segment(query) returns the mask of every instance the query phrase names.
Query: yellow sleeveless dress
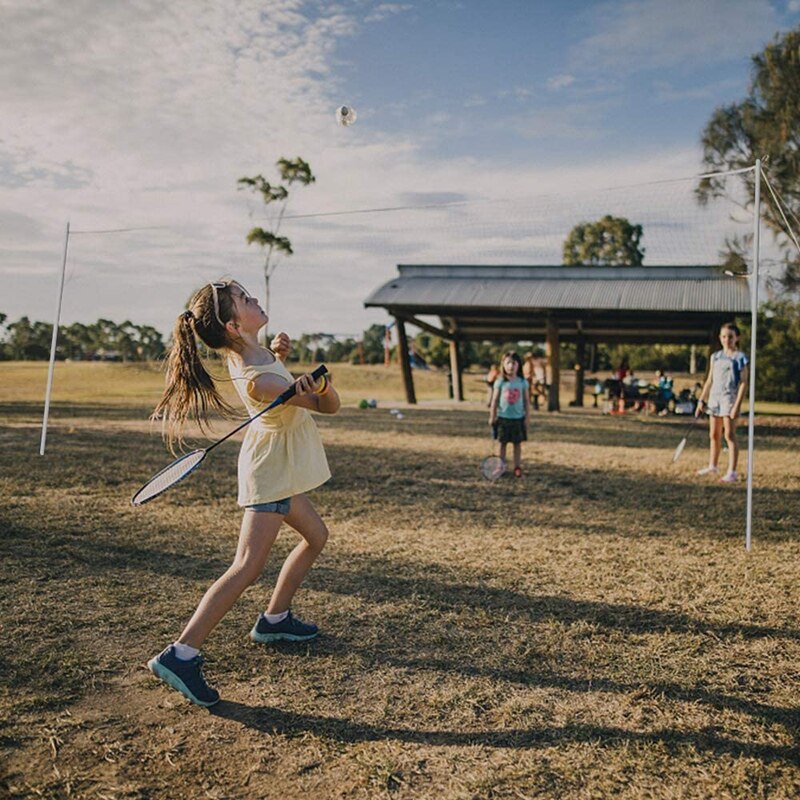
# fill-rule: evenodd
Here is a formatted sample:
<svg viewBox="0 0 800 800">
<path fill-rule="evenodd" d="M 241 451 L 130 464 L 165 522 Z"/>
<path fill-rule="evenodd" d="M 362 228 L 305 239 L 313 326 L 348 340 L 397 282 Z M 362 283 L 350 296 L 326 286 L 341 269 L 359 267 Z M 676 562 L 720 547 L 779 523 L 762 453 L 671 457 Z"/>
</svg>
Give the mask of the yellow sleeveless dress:
<svg viewBox="0 0 800 800">
<path fill-rule="evenodd" d="M 328 480 L 331 475 L 318 429 L 308 409 L 284 404 L 265 414 L 249 425 L 241 448 L 238 463 L 238 505 L 245 506 L 273 502 L 314 489 Z M 250 417 L 261 411 L 269 404 L 257 401 L 248 394 L 249 383 L 265 373 L 274 373 L 293 383 L 294 378 L 282 362 L 276 359 L 274 363 L 266 365 L 244 366 L 228 361 L 229 373 Z"/>
</svg>

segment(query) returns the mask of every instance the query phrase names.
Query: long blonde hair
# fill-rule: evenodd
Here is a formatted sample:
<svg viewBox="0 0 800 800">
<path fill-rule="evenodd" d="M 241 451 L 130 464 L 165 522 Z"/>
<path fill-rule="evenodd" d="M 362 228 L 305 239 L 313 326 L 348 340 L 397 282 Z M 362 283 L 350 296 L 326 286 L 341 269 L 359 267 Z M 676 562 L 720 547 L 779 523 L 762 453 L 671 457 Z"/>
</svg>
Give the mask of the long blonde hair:
<svg viewBox="0 0 800 800">
<path fill-rule="evenodd" d="M 221 283 L 205 285 L 193 295 L 185 312 L 178 316 L 173 329 L 172 343 L 166 362 L 165 390 L 150 418 L 162 423 L 162 434 L 172 452 L 183 444 L 183 428 L 187 420 L 194 419 L 203 431 L 207 430 L 209 413 L 213 411 L 229 418 L 238 416 L 237 412 L 220 394 L 212 377 L 205 367 L 199 353 L 197 337 L 211 350 L 231 350 L 232 343 L 230 335 L 221 320 L 229 321 L 235 318 L 230 286 L 239 284 L 226 280 L 224 287 Z M 215 304 L 215 292 L 218 302 L 218 313 Z"/>
</svg>

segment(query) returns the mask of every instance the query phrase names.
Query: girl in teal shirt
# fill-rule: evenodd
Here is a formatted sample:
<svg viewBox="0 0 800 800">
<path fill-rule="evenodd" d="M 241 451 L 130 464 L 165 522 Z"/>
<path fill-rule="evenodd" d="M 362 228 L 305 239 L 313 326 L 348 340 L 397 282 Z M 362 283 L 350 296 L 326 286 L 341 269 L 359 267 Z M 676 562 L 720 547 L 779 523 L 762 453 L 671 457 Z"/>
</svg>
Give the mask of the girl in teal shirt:
<svg viewBox="0 0 800 800">
<path fill-rule="evenodd" d="M 521 443 L 527 440 L 527 430 L 530 418 L 529 384 L 522 376 L 522 362 L 520 357 L 515 351 L 509 351 L 503 355 L 501 363 L 502 375 L 495 381 L 490 408 L 489 424 L 497 427 L 497 438 L 500 443 L 500 456 L 505 462 L 507 445 L 513 443 L 514 463 L 514 476 L 522 477 L 521 462 Z"/>
</svg>

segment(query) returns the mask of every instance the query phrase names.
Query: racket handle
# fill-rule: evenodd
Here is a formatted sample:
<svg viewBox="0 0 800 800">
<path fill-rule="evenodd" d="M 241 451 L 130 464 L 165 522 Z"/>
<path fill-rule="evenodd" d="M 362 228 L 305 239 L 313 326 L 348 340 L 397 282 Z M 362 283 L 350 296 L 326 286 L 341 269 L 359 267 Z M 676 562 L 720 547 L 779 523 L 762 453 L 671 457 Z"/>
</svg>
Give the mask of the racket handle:
<svg viewBox="0 0 800 800">
<path fill-rule="evenodd" d="M 279 395 L 269 406 L 265 411 L 267 411 L 284 403 L 296 394 L 296 385 L 292 384 L 289 388 Z M 316 381 L 317 380 L 328 372 L 326 365 L 320 365 L 311 373 L 311 377 Z"/>
</svg>

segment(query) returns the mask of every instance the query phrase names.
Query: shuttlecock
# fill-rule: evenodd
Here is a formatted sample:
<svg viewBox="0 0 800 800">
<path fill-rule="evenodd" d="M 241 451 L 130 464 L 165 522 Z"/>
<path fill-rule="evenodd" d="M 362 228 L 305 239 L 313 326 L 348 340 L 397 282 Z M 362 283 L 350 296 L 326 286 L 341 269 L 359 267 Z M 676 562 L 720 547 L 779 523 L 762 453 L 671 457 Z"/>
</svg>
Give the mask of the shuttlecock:
<svg viewBox="0 0 800 800">
<path fill-rule="evenodd" d="M 339 125 L 346 126 L 352 125 L 357 120 L 357 114 L 354 108 L 350 106 L 343 105 L 336 110 L 336 119 Z"/>
<path fill-rule="evenodd" d="M 395 416 L 396 419 L 400 420 L 404 418 L 404 416 L 402 413 L 398 412 Z"/>
</svg>

